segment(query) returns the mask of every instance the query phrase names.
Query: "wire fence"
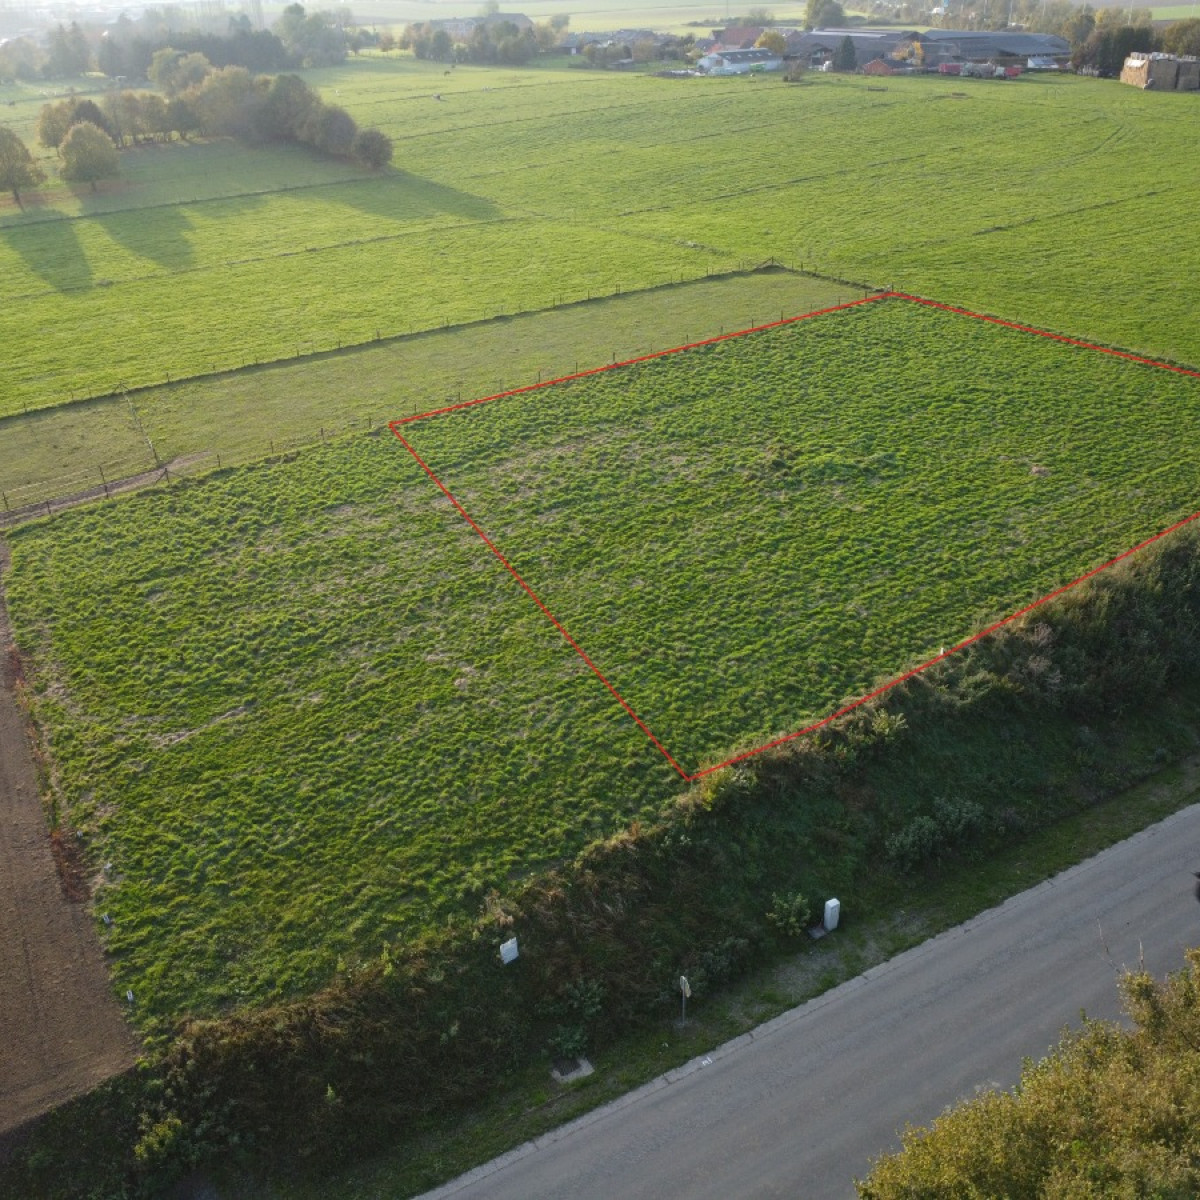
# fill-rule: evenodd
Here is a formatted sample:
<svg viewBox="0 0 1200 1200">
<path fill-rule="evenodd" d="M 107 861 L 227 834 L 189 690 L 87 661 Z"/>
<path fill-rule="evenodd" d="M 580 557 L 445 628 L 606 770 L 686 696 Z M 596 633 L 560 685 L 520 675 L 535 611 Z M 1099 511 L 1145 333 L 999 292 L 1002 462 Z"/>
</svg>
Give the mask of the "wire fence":
<svg viewBox="0 0 1200 1200">
<path fill-rule="evenodd" d="M 23 402 L 20 410 L 7 415 L 27 415 L 155 392 L 167 387 L 237 375 L 247 370 L 283 367 L 360 351 L 373 346 L 410 340 L 527 316 L 611 300 L 772 271 L 782 271 L 838 285 L 858 293 L 880 290 L 875 286 L 824 272 L 813 262 L 768 256 L 762 259 L 739 259 L 736 264 L 723 268 L 706 267 L 703 274 L 672 270 L 654 282 L 644 281 L 629 289 L 618 283 L 610 290 L 557 291 L 540 296 L 530 296 L 526 305 L 503 306 L 478 317 L 453 320 L 449 317 L 427 324 L 375 329 L 357 337 L 311 334 L 272 351 L 264 348 L 235 351 L 224 361 L 209 361 L 206 369 L 164 370 L 160 378 L 135 380 L 113 378 L 73 387 L 53 398 L 49 393 L 38 403 Z"/>
<path fill-rule="evenodd" d="M 377 433 L 386 428 L 388 421 L 482 396 L 522 388 L 578 373 L 582 369 L 623 362 L 677 346 L 784 319 L 795 314 L 787 311 L 732 313 L 716 328 L 681 329 L 678 336 L 665 344 L 620 344 L 601 359 L 584 361 L 550 356 L 528 377 L 512 378 L 486 376 L 463 381 L 462 386 L 451 392 L 411 394 L 386 403 L 387 411 L 332 418 L 329 423 L 285 436 L 262 435 L 261 432 L 238 437 L 236 430 L 222 430 L 218 445 L 183 452 L 169 459 L 160 456 L 149 436 L 146 436 L 130 398 L 145 389 L 124 389 L 105 399 L 128 403 L 144 444 L 137 452 L 80 466 L 77 470 L 36 480 L 23 479 L 7 483 L 0 478 L 0 528 L 9 528 L 88 503 L 103 502 L 142 488 L 168 487 L 174 483 L 230 467 L 235 467 L 282 456 L 352 434 Z M 796 272 L 846 288 L 840 299 L 853 300 L 880 290 L 771 259 L 749 268 L 749 272 L 764 268 Z M 340 344 L 325 351 L 309 346 L 301 358 L 311 358 L 338 351 Z M 379 410 L 386 408 L 378 397 L 368 402 Z M 721 274 L 739 274 L 747 269 Z"/>
<path fill-rule="evenodd" d="M 11 528 L 30 521 L 49 517 L 84 504 L 102 503 L 134 491 L 171 486 L 199 476 L 252 463 L 284 458 L 301 450 L 356 434 L 378 433 L 387 428 L 387 420 L 381 417 L 346 421 L 291 435 L 264 439 L 255 437 L 223 443 L 220 450 L 200 450 L 165 461 L 151 457 L 149 449 L 144 457 L 101 462 L 75 472 L 0 490 L 0 528 Z"/>
</svg>

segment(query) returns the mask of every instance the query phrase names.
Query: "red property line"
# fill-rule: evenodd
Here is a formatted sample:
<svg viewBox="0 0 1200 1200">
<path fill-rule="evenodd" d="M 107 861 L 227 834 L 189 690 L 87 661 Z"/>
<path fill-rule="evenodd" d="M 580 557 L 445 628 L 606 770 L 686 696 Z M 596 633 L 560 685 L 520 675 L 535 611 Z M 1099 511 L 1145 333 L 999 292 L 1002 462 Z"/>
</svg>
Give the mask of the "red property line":
<svg viewBox="0 0 1200 1200">
<path fill-rule="evenodd" d="M 819 721 L 813 724 L 692 774 L 689 779 L 694 780 L 820 729 L 934 665 L 1043 605 L 1179 529 L 1200 518 L 1200 510 L 1126 551 L 960 642 L 956 645 L 870 692 Z"/>
<path fill-rule="evenodd" d="M 899 292 L 882 292 L 857 300 L 587 370 L 393 420 L 388 426 L 414 459 L 484 543 L 684 781 L 691 782 L 779 746 L 813 733 L 969 646 L 1200 518 L 1200 510 L 971 636 L 810 725 L 690 774 L 682 767 L 600 669 L 400 431 L 401 426 L 421 420 L 667 356 L 885 299 L 897 299 L 950 312 L 1160 369 L 1200 378 L 1199 372 L 1076 339 Z"/>
<path fill-rule="evenodd" d="M 1200 372 L 1116 349 L 1088 342 L 962 308 L 899 292 L 889 292 L 886 296 L 961 315 L 1026 333 L 1033 334 L 1062 343 L 1124 359 L 1136 363 L 1200 379 Z"/>
<path fill-rule="evenodd" d="M 685 781 L 693 778 L 679 765 L 636 712 L 600 670 L 514 567 L 417 452 L 396 427 L 401 421 L 390 423 L 393 431 L 417 462 L 486 545 L 585 663 L 615 698 L 654 745 Z"/>
<path fill-rule="evenodd" d="M 799 315 L 694 342 L 621 361 L 603 365 L 561 377 L 520 387 L 401 418 L 389 423 L 389 427 L 396 433 L 399 426 L 509 397 L 539 390 L 555 385 L 650 361 L 704 346 L 775 328 L 899 295 L 880 292 L 867 297 Z"/>
</svg>

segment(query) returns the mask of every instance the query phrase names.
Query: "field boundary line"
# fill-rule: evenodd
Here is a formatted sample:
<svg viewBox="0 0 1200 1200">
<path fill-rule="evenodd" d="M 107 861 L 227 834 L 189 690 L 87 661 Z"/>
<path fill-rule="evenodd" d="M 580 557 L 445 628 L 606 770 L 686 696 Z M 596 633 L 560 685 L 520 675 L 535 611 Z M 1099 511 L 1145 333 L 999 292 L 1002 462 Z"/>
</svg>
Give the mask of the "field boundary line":
<svg viewBox="0 0 1200 1200">
<path fill-rule="evenodd" d="M 744 329 L 716 335 L 706 339 L 652 352 L 632 358 L 602 365 L 560 377 L 530 384 L 397 419 L 388 424 L 396 433 L 396 427 L 514 396 L 661 358 L 755 333 L 792 324 L 815 317 L 888 298 L 896 294 L 884 292 Z"/>
<path fill-rule="evenodd" d="M 961 315 L 1021 332 L 1035 335 L 1064 344 L 1101 353 L 1136 363 L 1200 379 L 1200 371 L 1191 369 L 1149 357 L 1060 334 L 940 302 L 900 292 L 888 292 L 886 296 Z"/>
<path fill-rule="evenodd" d="M 870 293 L 869 299 L 884 295 L 887 289 L 861 282 L 788 263 L 772 256 L 759 261 L 740 259 L 737 266 L 714 270 L 708 267 L 703 274 L 674 276 L 655 283 L 625 289 L 618 284 L 616 290 L 566 298 L 566 292 L 552 302 L 533 308 L 515 308 L 510 312 L 501 309 L 489 314 L 424 326 L 388 331 L 376 329 L 376 336 L 355 340 L 332 339 L 329 344 L 318 346 L 316 337 L 300 340 L 310 349 L 274 358 L 245 357 L 250 352 L 243 352 L 242 361 L 189 373 L 173 374 L 168 370 L 163 380 L 136 382 L 118 381 L 107 391 L 70 393 L 66 400 L 34 405 L 0 414 L 0 423 L 33 415 L 110 401 L 196 383 L 204 383 L 262 371 L 283 369 L 356 353 L 378 347 L 478 328 L 512 320 L 551 314 L 629 297 L 648 296 L 661 291 L 776 272 L 835 284 L 853 292 Z"/>
<path fill-rule="evenodd" d="M 898 300 L 949 312 L 1127 361 L 1200 379 L 1199 371 L 959 307 L 897 291 L 883 291 L 862 298 L 651 353 L 395 419 L 387 424 L 397 439 L 594 674 L 684 781 L 693 782 L 820 730 L 948 658 L 1014 622 L 1200 518 L 1198 510 L 1055 589 L 882 684 L 817 721 L 713 764 L 689 772 L 683 768 L 618 690 L 427 463 L 401 431 L 401 427 L 500 400 L 627 367 L 879 301 Z"/>
<path fill-rule="evenodd" d="M 604 685 L 679 775 L 686 781 L 692 777 L 680 766 L 637 713 L 608 679 L 478 524 L 474 520 L 465 508 L 395 426 L 399 421 L 392 424 L 394 433 L 429 477 L 538 607 L 587 666 Z"/>
</svg>

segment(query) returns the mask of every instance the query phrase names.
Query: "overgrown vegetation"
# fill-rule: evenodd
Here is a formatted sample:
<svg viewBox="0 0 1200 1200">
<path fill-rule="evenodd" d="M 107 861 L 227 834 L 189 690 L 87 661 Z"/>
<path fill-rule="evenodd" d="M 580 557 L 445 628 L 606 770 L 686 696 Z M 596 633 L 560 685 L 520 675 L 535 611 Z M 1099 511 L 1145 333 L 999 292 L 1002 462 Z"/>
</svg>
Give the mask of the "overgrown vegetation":
<svg viewBox="0 0 1200 1200">
<path fill-rule="evenodd" d="M 995 835 L 1010 839 L 1086 806 L 1194 747 L 1200 663 L 1200 538 L 1189 528 L 894 691 L 814 738 L 713 776 L 681 797 L 657 820 L 633 826 L 504 896 L 489 895 L 470 928 L 426 934 L 348 970 L 328 989 L 306 999 L 186 1025 L 156 1065 L 61 1114 L 30 1143 L 8 1177 L 29 1195 L 69 1195 L 85 1175 L 92 1187 L 150 1187 L 215 1154 L 273 1169 L 328 1167 L 366 1152 L 400 1129 L 451 1113 L 509 1078 L 531 1056 L 606 1042 L 641 1021 L 659 1019 L 676 1004 L 675 979 L 685 972 L 698 995 L 771 951 L 777 930 L 765 917 L 781 896 L 838 894 L 852 908 L 868 876 L 877 881 L 886 841 L 948 795 L 961 795 L 1002 818 Z M 108 1151 L 75 1150 L 60 1130 L 91 1122 L 102 1112 Z M 516 933 L 522 957 L 508 969 L 496 957 L 497 943 Z M 1047 658 L 1057 673 L 1058 687 L 1045 687 Z"/>
<path fill-rule="evenodd" d="M 1188 966 L 1160 983 L 1144 971 L 1126 973 L 1121 982 L 1125 1010 L 1133 1023 L 1132 1031 L 1108 1022 L 1092 1021 L 1067 1036 L 1045 1059 L 1025 1066 L 1018 1088 L 1006 1093 L 989 1092 L 956 1107 L 927 1128 L 907 1130 L 902 1152 L 879 1161 L 857 1191 L 864 1200 L 958 1200 L 962 1197 L 1042 1197 L 1144 1195 L 1183 1198 L 1200 1193 L 1200 1028 L 1200 950 L 1187 950 Z"/>
<path fill-rule="evenodd" d="M 293 994 L 327 980 L 337 965 L 472 909 L 481 896 L 631 820 L 655 816 L 670 793 L 674 772 L 392 437 L 356 439 L 308 457 L 16 531 L 10 605 L 71 823 L 114 868 L 97 893 L 118 987 L 133 989 L 147 1024 Z M 418 448 L 686 771 L 799 728 L 903 668 L 1189 513 L 1196 464 L 1184 453 L 1197 380 L 894 299 L 870 304 L 404 426 Z M 908 831 L 910 846 L 941 853 L 982 830 L 959 814 L 940 831 Z M 933 378 L 915 390 L 900 361 L 929 361 L 952 342 Z M 1112 395 L 1101 417 L 1081 414 L 1071 397 L 1092 389 Z"/>
</svg>

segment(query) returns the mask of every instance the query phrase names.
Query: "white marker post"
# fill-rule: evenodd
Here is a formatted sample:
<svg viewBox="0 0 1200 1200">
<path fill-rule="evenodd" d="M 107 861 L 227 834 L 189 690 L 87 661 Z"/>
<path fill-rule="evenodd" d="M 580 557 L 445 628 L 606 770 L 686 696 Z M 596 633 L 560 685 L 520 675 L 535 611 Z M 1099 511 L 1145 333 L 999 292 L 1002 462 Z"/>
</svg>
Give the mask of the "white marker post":
<svg viewBox="0 0 1200 1200">
<path fill-rule="evenodd" d="M 685 976 L 680 976 L 679 983 L 681 994 L 681 1025 L 686 1025 L 686 1000 L 691 994 L 690 984 Z"/>
</svg>

